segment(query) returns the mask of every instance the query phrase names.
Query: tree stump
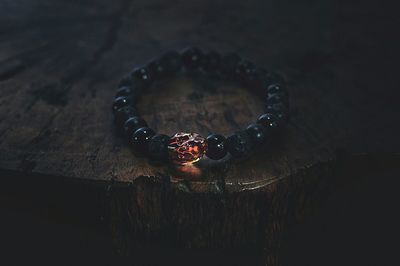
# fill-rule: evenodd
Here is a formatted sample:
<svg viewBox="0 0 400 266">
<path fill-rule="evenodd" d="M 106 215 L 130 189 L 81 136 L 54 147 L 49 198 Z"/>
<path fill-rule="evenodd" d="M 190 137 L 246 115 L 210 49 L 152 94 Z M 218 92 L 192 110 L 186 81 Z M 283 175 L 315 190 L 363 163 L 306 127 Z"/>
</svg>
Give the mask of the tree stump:
<svg viewBox="0 0 400 266">
<path fill-rule="evenodd" d="M 381 85 L 377 72 L 368 67 L 371 59 L 361 56 L 372 49 L 367 43 L 379 44 L 362 23 L 377 23 L 364 21 L 357 24 L 344 20 L 333 26 L 337 19 L 346 15 L 346 8 L 332 8 L 335 2 L 298 4 L 278 3 L 231 1 L 220 2 L 210 1 L 172 3 L 168 1 L 98 1 L 94 3 L 42 0 L 1 4 L 0 44 L 0 167 L 3 172 L 28 176 L 40 184 L 63 182 L 68 185 L 70 196 L 74 197 L 74 190 L 84 186 L 101 187 L 99 198 L 105 209 L 93 215 L 103 217 L 111 229 L 116 252 L 123 256 L 141 256 L 141 251 L 154 246 L 197 250 L 255 250 L 263 255 L 262 264 L 278 265 L 279 248 L 283 234 L 289 226 L 314 209 L 331 188 L 341 179 L 336 174 L 342 153 L 350 157 L 354 154 L 399 151 L 398 132 L 389 128 L 396 103 L 384 94 L 376 95 L 375 88 Z M 286 77 L 290 93 L 291 119 L 283 137 L 270 149 L 245 161 L 216 163 L 203 162 L 194 167 L 181 168 L 155 163 L 133 153 L 115 130 L 110 105 L 120 78 L 134 66 L 142 64 L 166 50 L 183 48 L 189 44 L 223 52 L 236 51 L 258 64 L 276 70 Z M 262 110 L 262 101 L 245 88 L 201 79 L 178 78 L 152 87 L 143 97 L 139 109 L 150 126 L 160 132 L 171 135 L 179 131 L 199 132 L 204 136 L 212 132 L 226 134 L 242 128 L 255 120 Z M 372 58 L 375 65 L 382 63 L 382 58 Z M 350 25 L 360 34 L 354 37 Z"/>
</svg>

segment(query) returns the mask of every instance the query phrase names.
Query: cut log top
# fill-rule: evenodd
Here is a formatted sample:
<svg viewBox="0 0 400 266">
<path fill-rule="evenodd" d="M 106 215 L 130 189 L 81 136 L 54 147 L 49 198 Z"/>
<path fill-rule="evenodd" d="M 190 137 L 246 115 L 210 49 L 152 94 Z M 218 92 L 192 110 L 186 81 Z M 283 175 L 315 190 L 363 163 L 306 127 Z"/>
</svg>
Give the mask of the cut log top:
<svg viewBox="0 0 400 266">
<path fill-rule="evenodd" d="M 370 68 L 371 59 L 376 67 L 382 62 L 381 58 L 366 58 L 360 55 L 368 52 L 376 43 L 367 29 L 363 28 L 355 40 L 350 31 L 344 31 L 352 22 L 344 20 L 333 28 L 333 22 L 345 12 L 311 3 L 288 9 L 285 4 L 275 3 L 273 7 L 263 1 L 253 5 L 238 1 L 217 2 L 211 1 L 172 3 L 168 1 L 140 1 L 136 4 L 129 1 L 98 1 L 94 3 L 42 0 L 11 4 L 7 2 L 0 4 L 0 168 L 4 169 L 81 179 L 129 182 L 140 176 L 170 177 L 172 181 L 189 180 L 192 190 L 211 191 L 219 188 L 216 181 L 223 180 L 227 189 L 233 191 L 260 188 L 302 169 L 333 160 L 337 151 L 360 152 L 398 151 L 399 143 L 393 143 L 397 132 L 391 129 L 391 115 L 394 111 L 395 102 L 374 91 L 381 81 L 377 74 L 382 70 Z M 278 147 L 242 162 L 211 165 L 204 163 L 198 167 L 182 171 L 166 165 L 157 165 L 133 154 L 114 128 L 110 105 L 120 78 L 134 66 L 142 64 L 166 50 L 179 49 L 188 45 L 193 45 L 223 52 L 236 51 L 261 66 L 281 72 L 287 78 L 290 95 L 291 120 Z M 262 111 L 262 101 L 246 89 L 214 84 L 211 90 L 186 78 L 163 84 L 146 93 L 140 103 L 139 109 L 150 126 L 160 132 L 170 134 L 180 131 L 198 132 L 204 136 L 212 132 L 227 134 L 253 123 Z M 287 16 L 278 16 L 284 9 Z M 366 43 L 355 43 L 361 39 Z"/>
</svg>

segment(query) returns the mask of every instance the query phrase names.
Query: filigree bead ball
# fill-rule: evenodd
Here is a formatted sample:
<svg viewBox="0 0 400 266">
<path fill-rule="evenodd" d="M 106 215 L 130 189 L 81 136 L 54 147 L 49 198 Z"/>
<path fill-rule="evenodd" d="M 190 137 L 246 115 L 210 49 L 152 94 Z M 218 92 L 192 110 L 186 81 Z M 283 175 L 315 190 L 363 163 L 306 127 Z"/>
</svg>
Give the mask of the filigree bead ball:
<svg viewBox="0 0 400 266">
<path fill-rule="evenodd" d="M 207 149 L 207 144 L 204 138 L 198 134 L 194 133 L 189 133 L 179 132 L 174 135 L 170 140 L 168 145 L 168 149 L 170 158 L 170 160 L 178 164 L 186 164 L 193 163 L 199 160 L 206 153 Z"/>
</svg>

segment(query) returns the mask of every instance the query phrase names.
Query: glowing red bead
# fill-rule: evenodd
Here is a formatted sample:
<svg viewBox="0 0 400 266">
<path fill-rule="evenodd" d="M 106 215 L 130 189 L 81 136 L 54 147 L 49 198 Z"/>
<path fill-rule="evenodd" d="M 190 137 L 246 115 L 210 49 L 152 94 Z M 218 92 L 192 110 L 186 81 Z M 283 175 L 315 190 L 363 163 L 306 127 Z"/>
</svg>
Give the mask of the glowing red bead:
<svg viewBox="0 0 400 266">
<path fill-rule="evenodd" d="M 170 140 L 168 145 L 168 149 L 170 158 L 174 163 L 181 164 L 188 164 L 193 163 L 199 160 L 206 152 L 207 148 L 207 144 L 204 138 L 196 133 L 189 133 L 179 132 L 174 135 Z"/>
</svg>

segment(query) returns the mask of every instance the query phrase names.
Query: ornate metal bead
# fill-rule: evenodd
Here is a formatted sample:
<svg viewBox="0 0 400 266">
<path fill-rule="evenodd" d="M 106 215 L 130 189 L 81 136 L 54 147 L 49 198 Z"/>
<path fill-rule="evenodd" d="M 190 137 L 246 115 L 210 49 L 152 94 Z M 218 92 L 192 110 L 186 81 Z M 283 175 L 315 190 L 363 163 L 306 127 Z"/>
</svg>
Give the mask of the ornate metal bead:
<svg viewBox="0 0 400 266">
<path fill-rule="evenodd" d="M 169 141 L 168 148 L 170 160 L 177 164 L 185 165 L 186 164 L 190 164 L 200 160 L 202 156 L 206 153 L 207 148 L 207 144 L 204 138 L 199 135 L 200 134 L 194 133 L 189 133 L 179 132 L 174 135 Z"/>
</svg>

